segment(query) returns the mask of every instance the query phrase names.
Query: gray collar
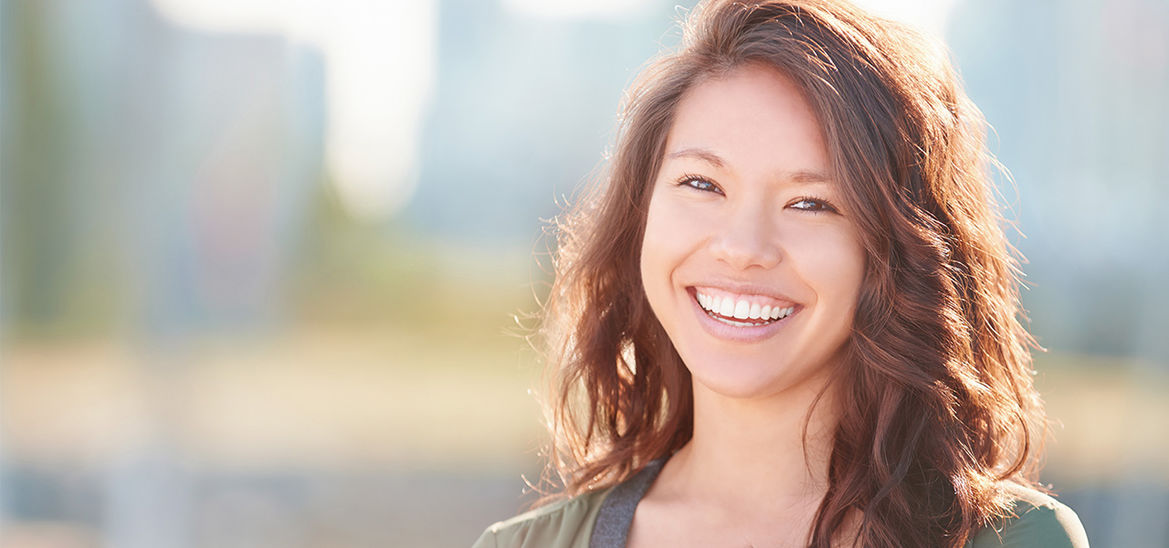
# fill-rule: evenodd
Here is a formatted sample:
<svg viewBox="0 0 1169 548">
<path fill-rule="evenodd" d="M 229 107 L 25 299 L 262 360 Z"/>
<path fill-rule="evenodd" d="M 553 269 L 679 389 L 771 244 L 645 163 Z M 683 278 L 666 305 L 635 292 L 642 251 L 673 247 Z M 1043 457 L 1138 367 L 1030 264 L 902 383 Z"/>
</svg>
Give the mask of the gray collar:
<svg viewBox="0 0 1169 548">
<path fill-rule="evenodd" d="M 590 539 L 589 548 L 625 548 L 629 532 L 637 505 L 659 473 L 666 459 L 661 458 L 650 462 L 641 471 L 615 487 L 606 497 L 599 509 Z"/>
</svg>

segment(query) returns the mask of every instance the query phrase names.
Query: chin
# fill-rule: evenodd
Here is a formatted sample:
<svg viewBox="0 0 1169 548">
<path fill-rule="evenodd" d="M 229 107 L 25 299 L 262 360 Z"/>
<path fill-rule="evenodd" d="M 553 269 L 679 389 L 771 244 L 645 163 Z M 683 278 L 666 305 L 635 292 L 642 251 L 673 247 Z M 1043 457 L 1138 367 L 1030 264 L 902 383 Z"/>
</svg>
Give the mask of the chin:
<svg viewBox="0 0 1169 548">
<path fill-rule="evenodd" d="M 689 362 L 684 358 L 696 388 L 701 388 L 727 398 L 748 400 L 803 394 L 810 390 L 815 393 L 822 389 L 830 377 L 827 369 L 805 367 L 801 364 L 784 364 L 784 359 L 777 357 L 764 363 L 730 359 L 695 359 Z"/>
<path fill-rule="evenodd" d="M 782 375 L 778 376 L 773 372 L 769 374 L 754 367 L 746 366 L 741 362 L 735 363 L 708 363 L 706 367 L 688 367 L 697 390 L 699 383 L 706 390 L 727 398 L 744 399 L 756 399 L 784 392 L 794 384 Z"/>
</svg>

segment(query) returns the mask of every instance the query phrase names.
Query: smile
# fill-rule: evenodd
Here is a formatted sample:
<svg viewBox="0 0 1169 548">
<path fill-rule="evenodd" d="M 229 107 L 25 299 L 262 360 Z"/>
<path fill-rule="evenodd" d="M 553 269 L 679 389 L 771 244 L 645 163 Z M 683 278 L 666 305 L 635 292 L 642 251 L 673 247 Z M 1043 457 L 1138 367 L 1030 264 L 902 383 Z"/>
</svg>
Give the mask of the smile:
<svg viewBox="0 0 1169 548">
<path fill-rule="evenodd" d="M 743 295 L 710 288 L 695 288 L 694 297 L 698 304 L 711 318 L 728 325 L 739 327 L 753 327 L 767 325 L 787 317 L 794 313 L 796 306 L 789 306 L 770 297 L 759 295 Z"/>
</svg>

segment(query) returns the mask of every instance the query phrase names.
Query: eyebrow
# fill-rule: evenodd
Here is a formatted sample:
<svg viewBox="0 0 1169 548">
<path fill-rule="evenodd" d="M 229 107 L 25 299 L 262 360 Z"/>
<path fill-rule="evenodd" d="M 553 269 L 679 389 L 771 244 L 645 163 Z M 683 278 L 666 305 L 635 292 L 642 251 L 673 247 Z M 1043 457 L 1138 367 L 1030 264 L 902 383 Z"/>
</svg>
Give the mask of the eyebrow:
<svg viewBox="0 0 1169 548">
<path fill-rule="evenodd" d="M 668 153 L 666 159 L 685 158 L 693 158 L 704 161 L 718 168 L 724 168 L 727 164 L 720 156 L 712 151 L 701 148 L 685 148 Z M 832 183 L 833 179 L 825 173 L 813 170 L 797 170 L 782 173 L 784 179 L 799 183 Z"/>
<path fill-rule="evenodd" d="M 672 159 L 685 157 L 689 157 L 703 160 L 717 167 L 724 167 L 725 163 L 720 156 L 708 150 L 699 148 L 686 148 L 672 152 L 667 155 L 667 159 Z"/>
</svg>

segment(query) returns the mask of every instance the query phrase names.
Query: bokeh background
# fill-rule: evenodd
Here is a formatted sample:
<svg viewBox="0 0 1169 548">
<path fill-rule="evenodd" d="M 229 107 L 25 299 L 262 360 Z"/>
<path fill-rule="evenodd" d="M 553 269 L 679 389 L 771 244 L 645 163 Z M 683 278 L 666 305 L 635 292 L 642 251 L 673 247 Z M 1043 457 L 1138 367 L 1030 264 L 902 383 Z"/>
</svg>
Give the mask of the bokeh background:
<svg viewBox="0 0 1169 548">
<path fill-rule="evenodd" d="M 524 339 L 548 280 L 546 224 L 597 169 L 611 139 L 621 92 L 651 54 L 678 41 L 677 19 L 693 2 L 506 0 L 4 0 L 0 11 L 2 180 L 0 199 L 0 545 L 13 548 L 306 547 L 467 546 L 488 523 L 514 514 L 533 498 L 523 481 L 540 477 L 541 416 L 533 395 L 541 364 Z M 1011 239 L 1029 259 L 1024 297 L 1035 333 L 1048 352 L 1037 355 L 1038 382 L 1057 422 L 1044 476 L 1079 513 L 1095 546 L 1169 547 L 1169 227 L 1169 0 L 951 0 L 928 3 L 867 0 L 864 5 L 945 38 L 973 96 L 995 128 L 990 146 L 1016 178 L 999 189 L 1019 228 Z"/>
</svg>

